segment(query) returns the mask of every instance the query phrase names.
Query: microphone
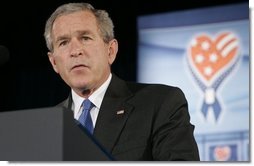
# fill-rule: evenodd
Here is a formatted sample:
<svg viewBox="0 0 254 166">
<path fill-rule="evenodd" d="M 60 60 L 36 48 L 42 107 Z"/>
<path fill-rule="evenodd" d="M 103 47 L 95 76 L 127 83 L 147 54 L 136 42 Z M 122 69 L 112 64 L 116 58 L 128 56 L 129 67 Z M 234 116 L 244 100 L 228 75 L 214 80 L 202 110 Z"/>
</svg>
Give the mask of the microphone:
<svg viewBox="0 0 254 166">
<path fill-rule="evenodd" d="M 1 45 L 0 46 L 0 66 L 7 62 L 9 59 L 9 52 L 7 48 L 5 46 Z"/>
</svg>

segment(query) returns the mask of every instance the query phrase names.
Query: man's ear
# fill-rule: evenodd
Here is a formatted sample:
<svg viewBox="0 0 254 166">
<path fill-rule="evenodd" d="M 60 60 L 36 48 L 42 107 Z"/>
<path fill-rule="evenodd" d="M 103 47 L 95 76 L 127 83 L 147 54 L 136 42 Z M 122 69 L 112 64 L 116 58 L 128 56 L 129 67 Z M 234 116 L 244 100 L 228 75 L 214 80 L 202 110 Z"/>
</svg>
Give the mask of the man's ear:
<svg viewBox="0 0 254 166">
<path fill-rule="evenodd" d="M 110 65 L 113 63 L 116 57 L 118 50 L 118 43 L 116 39 L 114 39 L 110 41 L 109 44 L 109 55 L 108 60 Z"/>
<path fill-rule="evenodd" d="M 48 57 L 51 64 L 55 72 L 58 73 L 58 69 L 55 61 L 55 57 L 54 57 L 53 53 L 49 52 L 47 53 L 48 55 Z"/>
</svg>

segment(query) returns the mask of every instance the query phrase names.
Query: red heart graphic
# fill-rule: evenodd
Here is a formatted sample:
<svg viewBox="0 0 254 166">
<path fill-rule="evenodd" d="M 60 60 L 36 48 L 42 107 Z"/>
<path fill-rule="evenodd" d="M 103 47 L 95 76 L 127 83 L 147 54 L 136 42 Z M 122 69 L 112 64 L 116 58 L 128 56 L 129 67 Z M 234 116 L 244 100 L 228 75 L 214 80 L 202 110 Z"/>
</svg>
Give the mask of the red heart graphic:
<svg viewBox="0 0 254 166">
<path fill-rule="evenodd" d="M 211 81 L 212 78 L 219 73 L 223 68 L 230 67 L 230 63 L 232 65 L 230 62 L 234 60 L 237 55 L 239 46 L 238 45 L 238 40 L 233 33 L 227 32 L 225 32 L 220 34 L 213 40 L 207 35 L 206 34 L 200 35 L 194 38 L 191 43 L 190 49 L 190 53 L 189 55 L 193 65 L 191 66 L 195 67 L 197 72 L 207 81 Z"/>
<path fill-rule="evenodd" d="M 230 158 L 231 154 L 231 150 L 229 146 L 222 146 L 220 147 L 221 146 L 217 147 L 214 149 L 214 156 L 217 162 L 218 161 L 226 161 Z"/>
</svg>

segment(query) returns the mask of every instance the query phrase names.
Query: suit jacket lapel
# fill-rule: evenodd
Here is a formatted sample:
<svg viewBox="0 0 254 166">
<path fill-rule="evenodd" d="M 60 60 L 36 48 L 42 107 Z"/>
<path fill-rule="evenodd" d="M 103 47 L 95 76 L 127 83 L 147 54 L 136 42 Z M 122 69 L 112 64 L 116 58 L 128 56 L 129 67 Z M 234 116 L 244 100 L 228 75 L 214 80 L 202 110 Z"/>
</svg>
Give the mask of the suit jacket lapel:
<svg viewBox="0 0 254 166">
<path fill-rule="evenodd" d="M 125 83 L 126 82 L 124 82 L 113 75 L 111 82 L 107 90 L 103 100 L 97 120 L 94 132 L 94 135 L 99 142 L 110 152 L 111 152 L 126 122 L 129 115 L 133 108 L 134 107 L 126 102 L 126 101 L 132 94 L 128 89 Z"/>
<path fill-rule="evenodd" d="M 132 95 L 132 94 L 127 87 L 125 82 L 114 75 L 113 74 L 111 82 L 105 94 L 100 110 L 99 114 L 97 118 L 96 125 L 94 130 L 94 134 L 95 138 L 99 141 L 102 146 L 105 147 L 108 152 L 111 152 L 113 148 L 116 143 L 119 136 L 127 120 L 130 113 L 133 109 L 134 107 L 130 104 L 127 103 L 128 97 L 129 99 Z M 72 103 L 72 99 L 71 94 L 66 100 L 58 105 L 63 106 L 71 110 Z"/>
</svg>

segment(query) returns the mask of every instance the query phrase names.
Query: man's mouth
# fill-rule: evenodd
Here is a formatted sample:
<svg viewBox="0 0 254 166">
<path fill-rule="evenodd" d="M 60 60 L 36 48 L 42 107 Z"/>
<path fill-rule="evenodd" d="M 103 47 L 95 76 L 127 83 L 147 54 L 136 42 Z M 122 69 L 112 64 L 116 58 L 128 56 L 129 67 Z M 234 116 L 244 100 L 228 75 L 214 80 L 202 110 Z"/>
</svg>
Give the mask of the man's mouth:
<svg viewBox="0 0 254 166">
<path fill-rule="evenodd" d="M 88 66 L 81 64 L 77 65 L 76 65 L 71 68 L 71 70 L 76 70 L 84 68 L 87 68 Z"/>
</svg>

